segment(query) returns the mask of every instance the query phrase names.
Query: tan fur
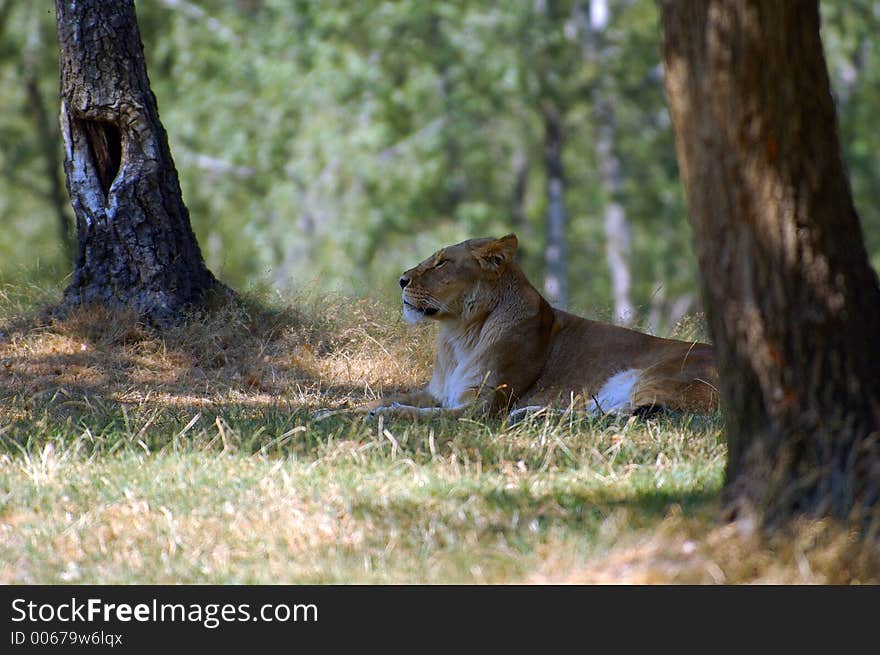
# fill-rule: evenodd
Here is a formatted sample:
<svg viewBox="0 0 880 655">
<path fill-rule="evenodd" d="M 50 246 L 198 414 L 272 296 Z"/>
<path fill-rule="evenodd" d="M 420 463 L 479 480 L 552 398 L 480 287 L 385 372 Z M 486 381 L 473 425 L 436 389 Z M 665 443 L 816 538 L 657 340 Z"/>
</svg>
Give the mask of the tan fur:
<svg viewBox="0 0 880 655">
<path fill-rule="evenodd" d="M 503 414 L 523 407 L 575 407 L 603 411 L 592 399 L 614 374 L 632 369 L 638 370 L 628 409 L 657 406 L 678 410 L 703 412 L 718 408 L 716 361 L 710 345 L 658 338 L 629 329 L 585 319 L 551 307 L 527 279 L 514 259 L 518 243 L 514 234 L 499 238 L 472 239 L 440 250 L 401 277 L 404 317 L 413 322 L 427 318 L 441 323 L 433 378 L 425 390 L 383 398 L 361 409 L 376 414 L 417 417 L 442 412 L 457 414 L 471 411 Z"/>
</svg>

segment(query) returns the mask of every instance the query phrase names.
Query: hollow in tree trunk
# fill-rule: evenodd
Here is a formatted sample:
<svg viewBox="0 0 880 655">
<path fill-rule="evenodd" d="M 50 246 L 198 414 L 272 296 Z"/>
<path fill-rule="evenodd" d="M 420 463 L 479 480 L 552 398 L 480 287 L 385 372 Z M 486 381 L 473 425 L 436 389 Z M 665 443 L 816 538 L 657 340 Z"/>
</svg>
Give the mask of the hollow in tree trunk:
<svg viewBox="0 0 880 655">
<path fill-rule="evenodd" d="M 155 97 L 150 89 L 133 0 L 107 2 L 100 0 L 56 0 L 56 23 L 60 52 L 61 90 L 61 126 L 65 148 L 64 165 L 68 190 L 76 219 L 77 253 L 72 279 L 64 294 L 61 310 L 95 302 L 114 308 L 132 308 L 145 318 L 161 324 L 176 320 L 185 309 L 204 300 L 206 292 L 220 286 L 204 263 L 190 223 L 164 129 L 159 118 Z"/>
<path fill-rule="evenodd" d="M 678 157 L 695 234 L 705 305 L 719 360 L 729 455 L 725 490 L 732 509 L 756 509 L 769 522 L 801 513 L 863 518 L 876 514 L 880 491 L 880 285 L 868 261 L 841 154 L 835 112 L 820 36 L 818 1 L 779 2 L 775 0 L 683 2 L 661 0 L 666 89 L 674 122 Z"/>
</svg>

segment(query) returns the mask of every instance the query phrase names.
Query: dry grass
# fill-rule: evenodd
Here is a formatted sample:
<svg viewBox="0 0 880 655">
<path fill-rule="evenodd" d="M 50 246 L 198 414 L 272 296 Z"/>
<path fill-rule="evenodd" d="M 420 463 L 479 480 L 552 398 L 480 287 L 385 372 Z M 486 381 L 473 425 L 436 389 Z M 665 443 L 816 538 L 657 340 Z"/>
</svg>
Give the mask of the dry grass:
<svg viewBox="0 0 880 655">
<path fill-rule="evenodd" d="M 230 304 L 215 311 L 191 317 L 185 324 L 158 334 L 141 324 L 134 315 L 111 313 L 99 307 L 80 310 L 63 321 L 15 316 L 0 324 L 0 367 L 4 374 L 1 390 L 4 394 L 41 398 L 95 397 L 135 405 L 149 397 L 153 403 L 210 405 L 227 401 L 231 393 L 247 403 L 268 405 L 293 398 L 304 406 L 360 403 L 389 388 L 422 384 L 430 370 L 430 330 L 404 330 L 401 321 L 377 322 L 376 315 L 384 311 L 370 301 L 322 297 L 303 300 L 297 309 L 270 310 L 257 303 Z"/>
<path fill-rule="evenodd" d="M 860 539 L 856 533 L 830 521 L 802 520 L 771 535 L 763 534 L 748 520 L 727 524 L 713 524 L 713 517 L 686 517 L 676 508 L 668 514 L 652 533 L 634 534 L 626 528 L 626 512 L 608 526 L 608 538 L 614 535 L 615 546 L 601 556 L 579 561 L 550 553 L 541 572 L 532 578 L 532 582 L 576 584 L 832 584 L 877 584 L 880 579 L 880 549 Z"/>
<path fill-rule="evenodd" d="M 0 583 L 359 582 L 745 583 L 750 582 L 844 583 L 880 581 L 880 554 L 840 526 L 810 521 L 768 537 L 745 526 L 717 523 L 717 502 L 725 456 L 719 417 L 660 416 L 648 421 L 557 416 L 505 426 L 493 420 L 372 423 L 341 416 L 315 423 L 310 413 L 319 408 L 352 406 L 387 391 L 424 384 L 431 369 L 433 331 L 403 325 L 396 310 L 365 299 L 301 298 L 288 306 L 267 299 L 222 307 L 159 335 L 133 318 L 92 308 L 60 321 L 42 319 L 10 290 L 0 294 L 0 562 Z"/>
</svg>

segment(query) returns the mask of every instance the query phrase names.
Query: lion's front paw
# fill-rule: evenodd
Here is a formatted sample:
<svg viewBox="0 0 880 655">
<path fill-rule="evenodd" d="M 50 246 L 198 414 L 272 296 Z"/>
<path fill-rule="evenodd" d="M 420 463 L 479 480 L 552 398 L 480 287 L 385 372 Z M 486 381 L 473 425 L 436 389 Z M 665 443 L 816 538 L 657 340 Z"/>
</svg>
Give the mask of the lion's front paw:
<svg viewBox="0 0 880 655">
<path fill-rule="evenodd" d="M 323 409 L 315 411 L 311 415 L 311 419 L 316 422 L 319 422 L 326 419 L 336 415 L 344 413 L 349 410 L 343 409 Z"/>
<path fill-rule="evenodd" d="M 370 418 L 375 418 L 381 415 L 385 415 L 390 414 L 401 407 L 403 406 L 398 402 L 393 402 L 389 404 L 370 408 L 366 415 Z"/>
<path fill-rule="evenodd" d="M 362 406 L 350 407 L 346 407 L 335 409 L 323 409 L 315 411 L 311 416 L 312 420 L 317 422 L 338 415 L 374 417 L 378 411 L 389 409 L 392 405 L 375 407 L 371 404 Z"/>
</svg>

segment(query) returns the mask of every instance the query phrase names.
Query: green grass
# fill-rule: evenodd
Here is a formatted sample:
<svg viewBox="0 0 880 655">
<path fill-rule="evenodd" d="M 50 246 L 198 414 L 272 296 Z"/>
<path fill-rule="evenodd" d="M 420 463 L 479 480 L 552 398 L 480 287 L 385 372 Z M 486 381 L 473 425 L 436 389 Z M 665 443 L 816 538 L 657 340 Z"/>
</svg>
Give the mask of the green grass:
<svg viewBox="0 0 880 655">
<path fill-rule="evenodd" d="M 568 414 L 507 425 L 496 419 L 438 419 L 420 423 L 372 421 L 341 415 L 317 422 L 311 416 L 319 408 L 357 405 L 388 389 L 413 386 L 426 378 L 430 369 L 432 332 L 405 329 L 394 312 L 366 301 L 325 299 L 288 308 L 252 303 L 193 318 L 186 326 L 157 335 L 130 318 L 89 311 L 59 322 L 42 319 L 17 301 L 7 301 L 0 327 L 0 570 L 1 583 L 409 583 L 853 581 L 876 580 L 875 554 L 852 549 L 848 533 L 814 523 L 777 542 L 718 522 L 718 499 L 726 454 L 720 416 L 659 415 L 649 419 L 588 419 Z"/>
<path fill-rule="evenodd" d="M 4 582 L 214 582 L 516 582 L 541 570 L 543 553 L 575 547 L 585 556 L 609 546 L 599 538 L 607 521 L 625 509 L 632 528 L 651 528 L 676 504 L 693 513 L 711 507 L 721 479 L 724 452 L 716 420 L 693 426 L 675 417 L 652 422 L 543 420 L 505 428 L 500 423 L 471 421 L 381 425 L 340 417 L 314 424 L 305 412 L 236 407 L 217 413 L 154 417 L 148 412 L 80 412 L 54 425 L 47 413 L 32 423 L 24 419 L 5 427 L 0 464 L 0 559 L 8 563 Z M 195 415 L 201 418 L 185 432 Z"/>
</svg>

